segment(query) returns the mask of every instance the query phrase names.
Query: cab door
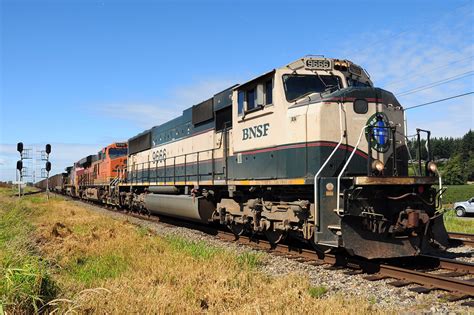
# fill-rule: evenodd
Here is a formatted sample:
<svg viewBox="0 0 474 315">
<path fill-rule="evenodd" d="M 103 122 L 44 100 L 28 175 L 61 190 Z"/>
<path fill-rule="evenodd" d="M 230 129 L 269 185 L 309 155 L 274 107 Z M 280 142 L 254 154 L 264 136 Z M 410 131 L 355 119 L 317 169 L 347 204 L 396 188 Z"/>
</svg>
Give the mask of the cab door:
<svg viewBox="0 0 474 315">
<path fill-rule="evenodd" d="M 229 170 L 229 178 L 238 180 L 267 179 L 273 179 L 277 177 L 278 157 L 275 149 L 283 127 L 278 119 L 277 106 L 274 105 L 273 96 L 273 72 L 246 83 L 234 90 L 233 97 L 233 126 L 232 133 L 233 155 L 228 158 Z"/>
</svg>

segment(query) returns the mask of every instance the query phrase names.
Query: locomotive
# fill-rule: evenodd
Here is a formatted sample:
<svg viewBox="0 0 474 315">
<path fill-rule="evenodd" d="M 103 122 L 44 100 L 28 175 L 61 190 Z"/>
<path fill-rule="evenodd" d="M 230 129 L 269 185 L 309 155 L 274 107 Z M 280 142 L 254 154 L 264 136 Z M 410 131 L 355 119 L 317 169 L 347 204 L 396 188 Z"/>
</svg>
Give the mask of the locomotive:
<svg viewBox="0 0 474 315">
<path fill-rule="evenodd" d="M 137 211 L 175 217 L 211 224 L 225 225 L 237 236 L 247 233 L 264 235 L 273 245 L 288 237 L 308 241 L 321 253 L 327 250 L 344 250 L 350 254 L 371 258 L 383 258 L 419 255 L 442 249 L 448 245 L 448 236 L 444 226 L 442 214 L 437 209 L 442 191 L 436 165 L 431 159 L 428 146 L 428 159 L 424 165 L 418 163 L 413 176 L 408 173 L 409 150 L 405 133 L 404 109 L 391 92 L 375 87 L 364 69 L 350 61 L 319 56 L 306 56 L 289 64 L 227 89 L 198 104 L 184 110 L 181 116 L 145 131 L 129 139 L 127 144 L 120 144 L 126 149 L 107 170 L 108 174 L 100 173 L 104 159 L 110 159 L 110 148 L 103 149 L 101 154 L 90 156 L 78 162 L 63 175 L 67 194 Z M 417 128 L 417 142 L 425 132 L 429 144 L 430 132 Z"/>
</svg>

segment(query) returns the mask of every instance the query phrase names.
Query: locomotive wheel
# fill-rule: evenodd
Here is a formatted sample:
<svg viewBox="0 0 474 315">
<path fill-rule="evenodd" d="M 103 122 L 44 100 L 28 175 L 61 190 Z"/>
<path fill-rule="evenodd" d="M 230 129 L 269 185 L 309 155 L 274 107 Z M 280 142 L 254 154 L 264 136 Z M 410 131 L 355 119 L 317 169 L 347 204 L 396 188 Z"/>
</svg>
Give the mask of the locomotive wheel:
<svg viewBox="0 0 474 315">
<path fill-rule="evenodd" d="M 245 230 L 245 229 L 244 225 L 240 224 L 228 224 L 227 226 L 236 237 L 237 238 L 243 234 Z"/>
<path fill-rule="evenodd" d="M 318 257 L 318 258 L 323 259 L 325 255 L 325 252 L 323 248 L 319 245 L 315 243 L 314 239 L 311 239 L 307 242 L 309 242 L 315 251 Z"/>
<path fill-rule="evenodd" d="M 286 233 L 281 231 L 273 231 L 268 230 L 264 231 L 264 234 L 267 239 L 272 245 L 276 245 L 286 237 Z"/>
</svg>

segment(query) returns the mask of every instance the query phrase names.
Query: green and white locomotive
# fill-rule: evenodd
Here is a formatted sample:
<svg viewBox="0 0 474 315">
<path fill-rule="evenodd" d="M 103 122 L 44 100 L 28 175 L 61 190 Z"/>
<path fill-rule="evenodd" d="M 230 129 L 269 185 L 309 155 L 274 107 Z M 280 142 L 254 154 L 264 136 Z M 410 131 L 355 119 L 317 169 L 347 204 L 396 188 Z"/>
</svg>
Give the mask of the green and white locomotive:
<svg viewBox="0 0 474 315">
<path fill-rule="evenodd" d="M 365 70 L 349 61 L 318 56 L 307 56 L 239 85 L 235 85 L 203 102 L 184 110 L 181 116 L 129 139 L 126 180 L 120 184 L 121 205 L 142 211 L 209 223 L 213 222 L 228 226 L 235 234 L 254 233 L 265 235 L 271 242 L 276 243 L 288 236 L 309 241 L 319 249 L 338 248 L 355 255 L 374 258 L 418 255 L 447 245 L 448 237 L 440 214 L 436 210 L 441 191 L 436 166 L 432 161 L 418 167 L 416 176 L 408 176 L 408 153 L 403 108 L 392 93 L 374 86 Z"/>
</svg>

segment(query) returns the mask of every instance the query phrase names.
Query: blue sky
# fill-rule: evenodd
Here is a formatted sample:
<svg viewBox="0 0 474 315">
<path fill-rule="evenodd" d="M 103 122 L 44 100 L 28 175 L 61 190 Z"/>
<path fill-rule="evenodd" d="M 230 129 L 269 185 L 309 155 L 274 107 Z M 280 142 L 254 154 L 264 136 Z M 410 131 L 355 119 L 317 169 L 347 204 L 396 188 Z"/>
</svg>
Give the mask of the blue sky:
<svg viewBox="0 0 474 315">
<path fill-rule="evenodd" d="M 376 85 L 399 94 L 438 81 L 465 73 L 466 77 L 399 97 L 403 106 L 410 106 L 474 90 L 473 72 L 474 66 L 474 1 L 465 1 L 181 1 L 45 1 L 1 0 L 0 126 L 0 180 L 11 179 L 15 174 L 13 165 L 18 157 L 14 144 L 20 140 L 32 148 L 39 149 L 47 142 L 53 144 L 53 171 L 57 172 L 81 157 L 95 152 L 108 143 L 126 139 L 150 127 L 161 123 L 180 113 L 183 108 L 190 106 L 235 83 L 241 82 L 307 54 L 321 54 L 331 57 L 350 59 L 367 69 Z M 434 136 L 461 136 L 474 126 L 473 109 L 474 99 L 471 95 L 408 112 L 410 129 L 417 126 L 433 130 Z"/>
</svg>

